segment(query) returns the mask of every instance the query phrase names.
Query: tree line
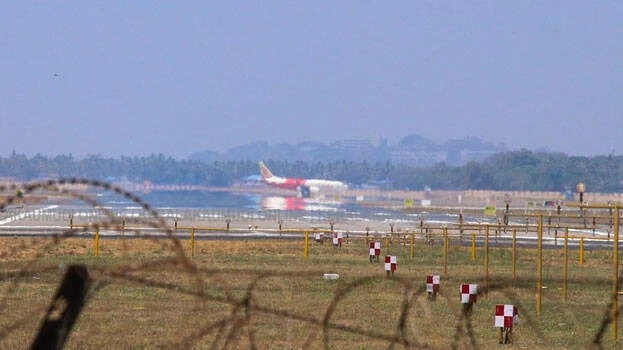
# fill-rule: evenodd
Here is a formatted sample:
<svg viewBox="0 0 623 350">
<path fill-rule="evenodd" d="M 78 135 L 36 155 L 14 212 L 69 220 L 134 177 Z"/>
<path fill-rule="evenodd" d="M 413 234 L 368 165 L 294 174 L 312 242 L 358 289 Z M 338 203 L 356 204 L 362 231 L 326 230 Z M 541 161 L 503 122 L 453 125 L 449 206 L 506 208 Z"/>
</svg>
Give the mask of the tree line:
<svg viewBox="0 0 623 350">
<path fill-rule="evenodd" d="M 264 160 L 275 175 L 291 177 L 322 178 L 344 181 L 354 187 L 372 184 L 380 184 L 388 188 L 418 190 L 426 188 L 452 190 L 546 191 L 575 191 L 575 185 L 579 182 L 584 182 L 590 192 L 616 193 L 623 189 L 623 156 L 571 156 L 561 153 L 548 153 L 519 150 L 495 154 L 482 161 L 473 161 L 461 166 L 451 166 L 441 163 L 428 167 L 416 167 L 386 162 L 346 161 L 317 162 Z M 257 161 L 242 160 L 236 161 L 218 161 L 207 163 L 195 160 L 176 160 L 163 154 L 138 157 L 105 158 L 97 155 L 76 159 L 70 155 L 59 155 L 52 157 L 38 155 L 29 157 L 14 152 L 6 157 L 0 157 L 0 176 L 25 181 L 54 178 L 80 177 L 110 182 L 125 181 L 141 182 L 148 181 L 158 184 L 174 184 L 216 186 L 227 186 L 259 173 Z"/>
</svg>

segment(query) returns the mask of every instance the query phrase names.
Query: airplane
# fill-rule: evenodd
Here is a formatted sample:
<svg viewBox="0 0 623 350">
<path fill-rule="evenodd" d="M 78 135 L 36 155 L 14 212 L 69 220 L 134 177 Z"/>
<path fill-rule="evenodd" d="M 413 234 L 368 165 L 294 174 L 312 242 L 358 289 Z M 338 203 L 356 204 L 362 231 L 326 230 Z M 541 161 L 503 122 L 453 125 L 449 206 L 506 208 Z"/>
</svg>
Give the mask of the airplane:
<svg viewBox="0 0 623 350">
<path fill-rule="evenodd" d="M 343 191 L 347 189 L 347 185 L 340 181 L 336 181 L 320 179 L 287 178 L 275 176 L 264 163 L 263 161 L 259 161 L 259 165 L 262 181 L 268 185 L 285 189 L 295 190 L 299 193 L 300 197 L 307 198 L 311 197 L 312 194 L 316 194 L 325 191 Z"/>
</svg>

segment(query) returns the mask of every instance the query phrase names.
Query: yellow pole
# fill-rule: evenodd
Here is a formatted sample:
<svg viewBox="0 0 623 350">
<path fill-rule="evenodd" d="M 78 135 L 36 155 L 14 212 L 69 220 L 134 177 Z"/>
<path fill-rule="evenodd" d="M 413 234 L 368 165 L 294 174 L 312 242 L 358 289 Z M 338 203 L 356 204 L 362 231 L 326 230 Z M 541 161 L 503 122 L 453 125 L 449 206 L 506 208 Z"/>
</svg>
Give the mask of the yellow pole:
<svg viewBox="0 0 623 350">
<path fill-rule="evenodd" d="M 584 260 L 584 237 L 581 237 L 580 240 L 580 250 L 579 248 L 580 260 L 579 265 L 582 266 L 583 266 Z"/>
<path fill-rule="evenodd" d="M 411 259 L 414 259 L 414 253 L 415 249 L 414 245 L 415 241 L 415 234 L 413 231 L 411 234 L 411 246 L 410 255 Z"/>
<path fill-rule="evenodd" d="M 443 264 L 443 268 L 444 274 L 447 274 L 447 266 L 448 246 L 448 235 L 447 228 L 444 227 L 444 249 Z"/>
<path fill-rule="evenodd" d="M 96 227 L 94 242 L 94 248 L 95 256 L 99 256 L 99 227 Z"/>
<path fill-rule="evenodd" d="M 307 259 L 309 255 L 309 233 L 307 230 L 305 233 L 305 242 L 304 255 Z"/>
<path fill-rule="evenodd" d="M 612 319 L 613 339 L 616 343 L 617 339 L 618 327 L 618 302 L 619 280 L 619 206 L 617 205 L 614 211 L 615 214 L 613 222 L 614 222 L 614 234 L 613 257 L 613 290 L 612 313 Z"/>
<path fill-rule="evenodd" d="M 513 253 L 512 257 L 513 261 L 513 285 L 515 285 L 515 281 L 517 276 L 517 230 L 513 229 Z"/>
<path fill-rule="evenodd" d="M 543 215 L 541 214 L 538 218 L 538 226 L 537 230 L 538 240 L 538 246 L 537 269 L 537 294 L 536 307 L 537 315 L 540 316 L 541 312 L 542 290 L 542 275 L 543 263 L 542 259 L 543 251 Z"/>
<path fill-rule="evenodd" d="M 567 300 L 567 290 L 568 268 L 568 235 L 569 231 L 568 227 L 566 228 L 565 229 L 564 250 L 564 255 L 563 276 L 563 301 L 566 302 Z"/>
<path fill-rule="evenodd" d="M 488 251 L 489 231 L 489 225 L 487 225 L 486 228 L 485 232 L 484 251 L 484 260 L 485 280 L 485 290 L 486 296 L 488 299 Z"/>
<path fill-rule="evenodd" d="M 475 233 L 472 233 L 472 260 L 475 261 L 476 259 L 476 237 Z"/>
<path fill-rule="evenodd" d="M 191 229 L 190 242 L 190 249 L 191 257 L 194 257 L 195 238 L 195 228 L 193 228 Z"/>
</svg>

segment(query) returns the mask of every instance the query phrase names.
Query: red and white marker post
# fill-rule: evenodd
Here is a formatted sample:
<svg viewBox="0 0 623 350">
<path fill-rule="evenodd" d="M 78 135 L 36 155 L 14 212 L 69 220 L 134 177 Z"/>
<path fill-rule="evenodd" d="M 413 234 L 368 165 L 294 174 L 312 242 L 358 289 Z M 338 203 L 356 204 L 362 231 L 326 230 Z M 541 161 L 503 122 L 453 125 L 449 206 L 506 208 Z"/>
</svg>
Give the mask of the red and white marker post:
<svg viewBox="0 0 623 350">
<path fill-rule="evenodd" d="M 440 287 L 440 276 L 438 275 L 428 275 L 426 279 L 426 290 L 428 294 L 429 299 L 434 300 L 435 300 L 438 293 L 439 293 Z"/>
<path fill-rule="evenodd" d="M 333 244 L 336 248 L 337 247 L 341 248 L 343 240 L 343 232 L 335 232 L 333 235 Z"/>
<path fill-rule="evenodd" d="M 323 242 L 323 238 L 322 233 L 315 233 L 314 236 L 314 240 L 318 243 L 322 244 Z"/>
<path fill-rule="evenodd" d="M 369 242 L 369 261 L 372 262 L 380 262 L 379 258 L 381 250 L 381 242 Z"/>
<path fill-rule="evenodd" d="M 495 311 L 495 327 L 500 328 L 499 344 L 512 344 L 512 332 L 513 326 L 519 323 L 518 309 L 516 306 L 508 304 L 497 304 Z"/>
<path fill-rule="evenodd" d="M 385 255 L 385 270 L 388 277 L 393 276 L 397 266 L 397 260 L 396 256 Z"/>
<path fill-rule="evenodd" d="M 463 310 L 465 315 L 471 315 L 473 306 L 477 300 L 478 288 L 478 284 L 461 284 L 460 291 L 461 302 L 463 305 Z"/>
</svg>

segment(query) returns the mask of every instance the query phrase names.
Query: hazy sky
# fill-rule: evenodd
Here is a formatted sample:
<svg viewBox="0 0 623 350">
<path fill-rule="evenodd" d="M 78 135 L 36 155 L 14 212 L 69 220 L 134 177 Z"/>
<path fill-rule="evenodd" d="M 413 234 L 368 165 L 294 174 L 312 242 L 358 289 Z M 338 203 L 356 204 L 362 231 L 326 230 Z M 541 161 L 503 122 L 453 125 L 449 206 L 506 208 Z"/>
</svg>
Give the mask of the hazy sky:
<svg viewBox="0 0 623 350">
<path fill-rule="evenodd" d="M 417 1 L 276 1 L 270 0 L 254 1 L 9 1 L 0 1 L 0 155 L 5 156 L 14 151 L 28 155 L 95 154 L 113 157 L 161 153 L 181 159 L 202 150 L 221 150 L 260 139 L 273 143 L 311 141 L 330 142 L 349 138 L 386 137 L 392 145 L 407 135 L 418 134 L 437 142 L 470 136 L 516 148 L 546 148 L 575 155 L 623 154 L 623 1 Z"/>
</svg>

